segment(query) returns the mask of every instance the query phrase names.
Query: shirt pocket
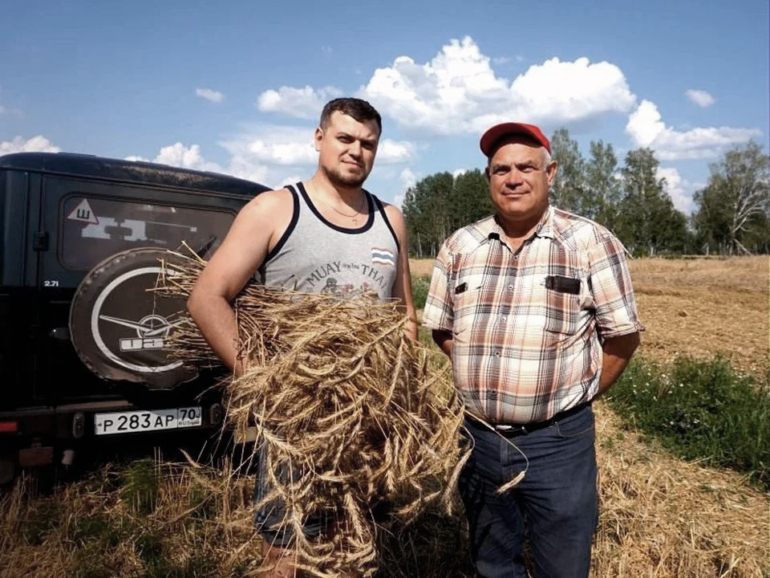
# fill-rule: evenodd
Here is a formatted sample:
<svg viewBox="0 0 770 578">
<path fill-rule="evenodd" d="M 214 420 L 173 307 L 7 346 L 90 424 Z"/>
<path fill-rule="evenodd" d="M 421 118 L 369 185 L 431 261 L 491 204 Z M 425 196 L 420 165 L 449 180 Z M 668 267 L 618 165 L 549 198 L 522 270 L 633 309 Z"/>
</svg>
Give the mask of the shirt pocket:
<svg viewBox="0 0 770 578">
<path fill-rule="evenodd" d="M 474 275 L 458 275 L 453 292 L 453 312 L 454 316 L 453 331 L 455 335 L 463 334 L 471 328 L 476 317 L 481 300 L 484 279 L 483 275 L 476 274 Z"/>
<path fill-rule="evenodd" d="M 547 280 L 544 287 L 545 297 L 545 317 L 544 330 L 551 343 L 557 344 L 568 340 L 579 333 L 583 319 L 583 309 L 582 304 L 585 300 L 585 295 L 587 288 L 587 279 L 576 272 L 563 276 L 570 280 L 566 284 L 579 281 L 579 288 L 577 293 L 573 293 L 562 287 L 548 287 Z"/>
</svg>

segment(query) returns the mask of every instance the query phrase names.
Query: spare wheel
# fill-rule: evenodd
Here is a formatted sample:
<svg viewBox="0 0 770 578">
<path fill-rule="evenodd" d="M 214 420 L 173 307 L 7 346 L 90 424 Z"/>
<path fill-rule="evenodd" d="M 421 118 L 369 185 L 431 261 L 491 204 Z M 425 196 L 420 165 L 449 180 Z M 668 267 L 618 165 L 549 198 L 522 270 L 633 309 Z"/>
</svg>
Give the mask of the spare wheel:
<svg viewBox="0 0 770 578">
<path fill-rule="evenodd" d="M 144 385 L 149 391 L 168 391 L 197 377 L 198 370 L 170 357 L 166 341 L 186 313 L 186 304 L 183 299 L 163 296 L 154 291 L 160 274 L 173 275 L 173 269 L 164 270 L 164 262 L 178 262 L 174 254 L 161 249 L 151 248 L 137 248 L 115 254 L 97 265 L 84 277 L 77 289 L 70 310 L 69 328 L 73 345 L 84 364 L 98 377 L 111 382 L 130 382 Z"/>
</svg>

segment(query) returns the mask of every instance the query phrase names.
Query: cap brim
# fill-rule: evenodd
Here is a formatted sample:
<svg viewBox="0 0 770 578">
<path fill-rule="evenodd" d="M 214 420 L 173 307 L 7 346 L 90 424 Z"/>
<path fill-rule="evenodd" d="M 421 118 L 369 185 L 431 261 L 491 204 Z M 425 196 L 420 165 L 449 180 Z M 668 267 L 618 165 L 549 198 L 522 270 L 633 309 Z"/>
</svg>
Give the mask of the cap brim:
<svg viewBox="0 0 770 578">
<path fill-rule="evenodd" d="M 494 151 L 497 144 L 502 138 L 510 136 L 521 136 L 526 137 L 538 143 L 546 148 L 550 152 L 550 143 L 544 140 L 544 137 L 535 130 L 525 124 L 511 122 L 496 125 L 486 131 L 480 140 L 480 147 L 485 156 L 490 156 Z"/>
</svg>

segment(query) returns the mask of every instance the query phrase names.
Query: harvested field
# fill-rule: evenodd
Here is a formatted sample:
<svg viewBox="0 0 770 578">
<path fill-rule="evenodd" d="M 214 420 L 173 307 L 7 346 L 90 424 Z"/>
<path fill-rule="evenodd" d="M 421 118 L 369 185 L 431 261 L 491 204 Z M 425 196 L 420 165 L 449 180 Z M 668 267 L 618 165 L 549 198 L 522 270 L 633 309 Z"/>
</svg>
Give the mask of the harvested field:
<svg viewBox="0 0 770 578">
<path fill-rule="evenodd" d="M 42 576 L 259 576 L 258 540 L 252 530 L 254 476 L 231 477 L 228 470 L 158 463 L 137 465 L 124 469 L 104 468 L 87 480 L 63 487 L 52 496 L 35 498 L 21 487 L 0 502 L 0 577 Z M 649 440 L 632 431 L 601 401 L 597 403 L 597 448 L 600 472 L 601 518 L 594 549 L 592 578 L 639 577 L 676 578 L 725 577 L 770 577 L 770 496 L 749 485 L 741 475 L 676 459 Z M 722 351 L 742 370 L 759 375 L 767 369 L 768 327 L 767 262 L 766 258 L 677 260 L 641 259 L 630 262 L 645 331 L 640 355 L 664 360 L 685 353 L 708 358 Z M 375 578 L 471 578 L 462 514 L 450 517 L 431 509 L 410 527 L 396 526 L 383 535 L 384 560 Z M 432 260 L 413 261 L 413 276 L 430 275 Z M 439 353 L 433 365 L 445 363 Z"/>
<path fill-rule="evenodd" d="M 600 476 L 600 527 L 595 544 L 592 576 L 604 578 L 624 576 L 689 577 L 766 576 L 770 568 L 770 497 L 746 486 L 743 479 L 735 473 L 701 467 L 695 463 L 682 462 L 640 440 L 638 436 L 625 430 L 615 414 L 600 403 L 597 413 L 597 452 Z"/>
<path fill-rule="evenodd" d="M 253 476 L 229 477 L 229 471 L 183 465 L 141 463 L 125 471 L 106 468 L 87 481 L 69 485 L 51 497 L 33 499 L 20 488 L 0 504 L 0 577 L 7 578 L 66 576 L 132 577 L 137 576 L 259 576 L 259 543 L 252 533 Z M 768 568 L 768 496 L 748 487 L 737 474 L 677 461 L 624 429 L 616 416 L 600 403 L 597 408 L 597 445 L 600 473 L 601 518 L 593 558 L 592 578 L 655 576 L 661 578 L 748 577 L 763 578 Z M 471 578 L 462 514 L 449 518 L 434 508 L 408 528 L 396 527 L 383 535 L 384 562 L 376 578 Z"/>
<path fill-rule="evenodd" d="M 648 259 L 632 261 L 630 266 L 642 322 L 645 326 L 640 353 L 664 360 L 683 353 L 705 358 L 719 352 L 732 361 L 735 367 L 752 374 L 764 374 L 768 369 L 768 257 L 750 257 L 746 258 L 678 260 Z"/>
</svg>

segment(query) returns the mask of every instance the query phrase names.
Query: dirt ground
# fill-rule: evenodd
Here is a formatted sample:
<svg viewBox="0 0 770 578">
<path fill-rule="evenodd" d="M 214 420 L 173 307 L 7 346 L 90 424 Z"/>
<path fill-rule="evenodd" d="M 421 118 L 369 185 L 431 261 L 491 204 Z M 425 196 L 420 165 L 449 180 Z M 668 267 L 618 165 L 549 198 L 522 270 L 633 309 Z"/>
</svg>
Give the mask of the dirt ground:
<svg viewBox="0 0 770 578">
<path fill-rule="evenodd" d="M 770 341 L 768 318 L 770 258 L 766 257 L 735 257 L 730 258 L 656 259 L 632 259 L 629 264 L 641 321 L 645 327 L 639 354 L 665 360 L 684 354 L 707 358 L 719 352 L 729 358 L 736 367 L 748 373 L 763 375 L 768 369 L 768 348 Z M 430 276 L 433 265 L 432 259 L 411 260 L 412 277 Z"/>
</svg>

